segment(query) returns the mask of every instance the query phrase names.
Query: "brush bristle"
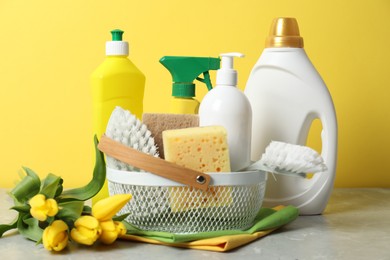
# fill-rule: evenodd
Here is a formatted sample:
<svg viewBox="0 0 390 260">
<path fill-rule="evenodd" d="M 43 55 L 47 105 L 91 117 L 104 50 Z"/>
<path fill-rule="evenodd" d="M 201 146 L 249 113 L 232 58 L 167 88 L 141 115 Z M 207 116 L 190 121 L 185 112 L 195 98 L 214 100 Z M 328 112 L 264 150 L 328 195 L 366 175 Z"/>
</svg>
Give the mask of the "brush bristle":
<svg viewBox="0 0 390 260">
<path fill-rule="evenodd" d="M 268 167 L 272 169 L 277 169 L 298 173 L 313 173 L 325 171 L 327 170 L 326 166 L 320 154 L 319 154 L 314 150 L 308 147 L 304 146 L 296 145 L 280 142 L 272 141 L 262 156 L 261 161 Z"/>
<path fill-rule="evenodd" d="M 151 135 L 151 133 L 143 123 L 138 119 L 129 111 L 125 110 L 118 106 L 117 106 L 112 113 L 108 122 L 105 134 L 110 138 L 125 145 L 148 154 L 158 157 L 158 147 L 154 144 L 154 139 Z M 128 171 L 141 171 L 134 167 L 111 157 L 107 156 L 106 159 L 107 166 L 114 169 Z"/>
</svg>

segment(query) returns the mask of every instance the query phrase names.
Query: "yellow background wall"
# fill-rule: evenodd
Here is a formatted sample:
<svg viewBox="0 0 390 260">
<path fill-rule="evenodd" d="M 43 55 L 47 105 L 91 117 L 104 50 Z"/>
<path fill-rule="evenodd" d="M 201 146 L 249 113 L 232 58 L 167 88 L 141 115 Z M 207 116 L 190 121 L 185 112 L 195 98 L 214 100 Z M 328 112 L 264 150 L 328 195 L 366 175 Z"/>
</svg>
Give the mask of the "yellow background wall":
<svg viewBox="0 0 390 260">
<path fill-rule="evenodd" d="M 358 1 L 291 1 L 229 0 L 225 1 L 207 0 L 190 1 L 180 0 L 107 1 L 87 0 L 45 1 L 1 0 L 0 5 L 0 168 L 0 187 L 11 187 L 18 178 L 17 172 L 23 166 L 29 166 L 43 177 L 49 172 L 63 176 L 66 187 L 82 186 L 90 180 L 94 163 L 91 98 L 89 79 L 90 73 L 104 60 L 105 42 L 110 39 L 109 30 L 119 27 L 125 31 L 124 38 L 130 42 L 130 58 L 147 76 L 144 104 L 144 112 L 165 112 L 169 102 L 171 81 L 169 74 L 157 61 L 164 55 L 217 56 L 222 52 L 238 51 L 246 54 L 246 58 L 236 61 L 236 67 L 239 72 L 239 86 L 243 90 L 252 67 L 261 54 L 272 19 L 279 16 L 291 16 L 297 18 L 307 53 L 327 84 L 335 103 L 339 125 L 339 148 L 336 187 L 390 187 L 390 167 L 387 162 L 390 158 L 390 69 L 390 0 Z M 205 94 L 205 87 L 199 83 L 197 96 L 200 100 Z"/>
</svg>

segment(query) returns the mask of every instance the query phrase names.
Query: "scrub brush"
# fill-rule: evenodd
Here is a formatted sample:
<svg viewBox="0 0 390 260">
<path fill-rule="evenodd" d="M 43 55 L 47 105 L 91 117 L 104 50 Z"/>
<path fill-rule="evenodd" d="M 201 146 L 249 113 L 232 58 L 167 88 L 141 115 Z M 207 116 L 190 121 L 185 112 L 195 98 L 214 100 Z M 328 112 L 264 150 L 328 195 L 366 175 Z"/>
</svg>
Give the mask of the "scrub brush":
<svg viewBox="0 0 390 260">
<path fill-rule="evenodd" d="M 272 141 L 267 147 L 260 160 L 242 170 L 248 171 L 255 170 L 261 170 L 277 174 L 292 175 L 300 176 L 306 178 L 308 173 L 316 173 L 326 171 L 327 168 L 321 155 L 311 148 L 304 146 L 291 144 L 282 142 Z"/>
<path fill-rule="evenodd" d="M 159 157 L 158 151 L 158 147 L 154 144 L 154 139 L 151 135 L 151 132 L 146 128 L 148 127 L 138 119 L 129 111 L 125 110 L 118 106 L 113 110 L 113 111 L 109 119 L 105 132 L 106 136 L 124 145 L 132 148 L 155 157 Z M 139 169 L 132 166 L 109 156 L 106 156 L 106 163 L 109 168 L 126 171 L 140 171 Z"/>
</svg>

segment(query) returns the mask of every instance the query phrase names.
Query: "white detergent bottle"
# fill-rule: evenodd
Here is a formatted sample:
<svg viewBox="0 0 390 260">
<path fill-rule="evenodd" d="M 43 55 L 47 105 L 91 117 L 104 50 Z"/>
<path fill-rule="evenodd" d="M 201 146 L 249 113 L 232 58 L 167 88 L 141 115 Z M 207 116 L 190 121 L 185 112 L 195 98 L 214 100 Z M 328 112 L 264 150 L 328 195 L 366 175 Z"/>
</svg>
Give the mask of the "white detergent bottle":
<svg viewBox="0 0 390 260">
<path fill-rule="evenodd" d="M 303 40 L 300 36 L 297 22 L 295 18 L 276 18 L 273 22 L 269 36 L 266 41 L 266 47 L 251 72 L 244 91 L 251 104 L 253 113 L 252 130 L 252 144 L 251 155 L 253 160 L 259 160 L 266 147 L 271 141 L 280 141 L 294 144 L 305 145 L 313 120 L 318 118 L 321 122 L 323 127 L 321 134 L 322 142 L 322 155 L 327 166 L 328 170 L 324 172 L 316 174 L 311 178 L 302 178 L 278 175 L 273 178 L 268 178 L 264 206 L 270 207 L 277 205 L 292 205 L 298 207 L 301 215 L 310 215 L 321 214 L 325 208 L 334 184 L 337 156 L 337 124 L 335 111 L 331 96 L 321 77 L 310 61 L 303 48 Z"/>
<path fill-rule="evenodd" d="M 220 125 L 226 127 L 229 151 L 231 171 L 237 171 L 251 164 L 251 157 L 250 153 L 251 145 L 252 110 L 248 99 L 243 92 L 236 87 L 237 83 L 237 71 L 233 69 L 233 57 L 243 57 L 244 55 L 240 53 L 227 53 L 221 55 L 221 69 L 217 70 L 216 82 L 216 86 L 206 94 L 201 103 L 199 109 L 199 122 L 200 126 Z"/>
</svg>

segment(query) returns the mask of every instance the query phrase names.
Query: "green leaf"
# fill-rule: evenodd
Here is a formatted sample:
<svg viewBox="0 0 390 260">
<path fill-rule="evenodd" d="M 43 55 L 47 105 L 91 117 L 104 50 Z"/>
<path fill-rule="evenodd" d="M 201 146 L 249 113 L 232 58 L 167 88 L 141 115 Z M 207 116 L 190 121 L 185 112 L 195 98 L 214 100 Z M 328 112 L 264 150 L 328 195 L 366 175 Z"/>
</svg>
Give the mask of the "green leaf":
<svg viewBox="0 0 390 260">
<path fill-rule="evenodd" d="M 26 176 L 11 190 L 10 194 L 13 198 L 15 202 L 15 204 L 22 204 L 26 202 L 39 192 L 41 184 L 40 180 L 38 176 L 35 172 L 30 169 L 26 167 L 23 167 L 26 173 Z"/>
<path fill-rule="evenodd" d="M 21 205 L 16 205 L 10 208 L 11 209 L 12 209 L 18 212 L 23 213 L 28 213 L 30 212 L 30 208 L 31 208 L 28 204 L 25 204 Z"/>
<path fill-rule="evenodd" d="M 98 142 L 96 135 L 95 134 L 94 139 L 96 158 L 95 165 L 93 173 L 93 178 L 86 186 L 74 189 L 65 190 L 60 197 L 60 201 L 67 201 L 76 200 L 85 201 L 91 198 L 97 194 L 103 186 L 105 182 L 106 174 L 106 167 L 104 159 L 104 154 L 97 148 Z"/>
<path fill-rule="evenodd" d="M 4 224 L 0 225 L 0 238 L 2 237 L 4 233 L 8 231 L 16 228 L 17 227 L 17 223 L 19 218 L 19 216 L 17 217 L 9 224 Z"/>
<path fill-rule="evenodd" d="M 131 213 L 127 213 L 119 216 L 114 216 L 112 219 L 115 221 L 122 221 L 126 219 L 130 214 Z"/>
<path fill-rule="evenodd" d="M 25 214 L 20 216 L 18 221 L 17 224 L 18 232 L 26 238 L 34 241 L 37 242 L 42 238 L 43 231 L 44 230 L 39 227 L 39 221 L 28 214 Z"/>
<path fill-rule="evenodd" d="M 51 173 L 50 172 L 44 180 L 43 179 L 42 187 L 40 193 L 45 195 L 47 199 L 48 198 L 54 198 L 60 185 L 62 186 L 61 183 L 61 178 Z"/>
<path fill-rule="evenodd" d="M 58 186 L 57 189 L 55 196 L 56 197 L 60 196 L 62 194 L 63 190 L 63 180 L 64 179 L 60 178 L 60 181 Z"/>
<path fill-rule="evenodd" d="M 67 202 L 63 202 L 59 203 L 60 210 L 59 211 L 56 216 L 56 218 L 61 219 L 71 220 L 74 221 L 80 217 L 83 211 L 84 206 L 84 202 L 82 201 L 69 201 Z"/>
</svg>

